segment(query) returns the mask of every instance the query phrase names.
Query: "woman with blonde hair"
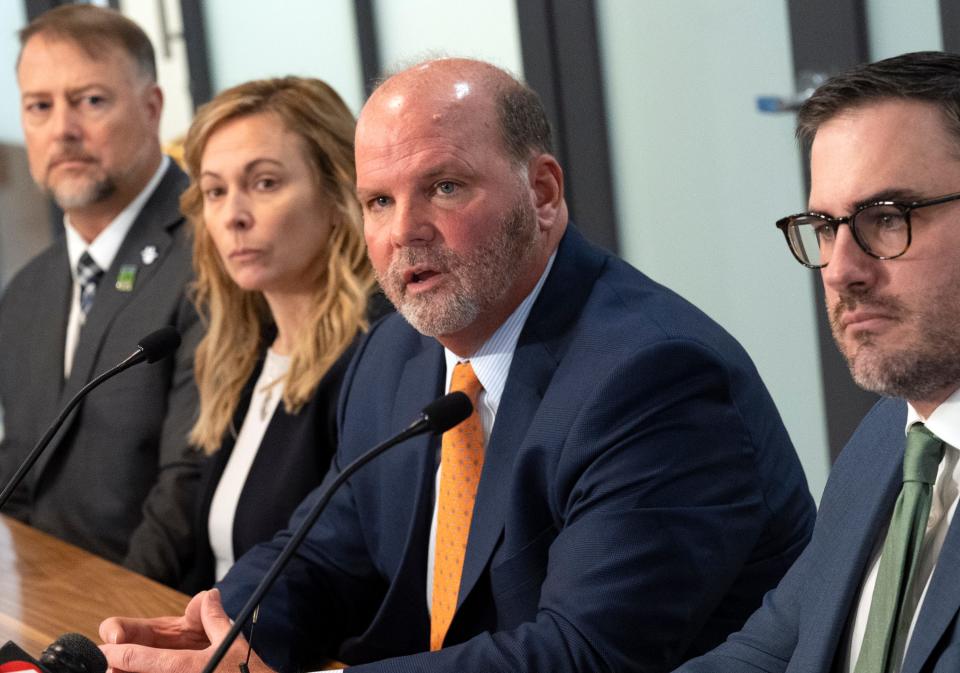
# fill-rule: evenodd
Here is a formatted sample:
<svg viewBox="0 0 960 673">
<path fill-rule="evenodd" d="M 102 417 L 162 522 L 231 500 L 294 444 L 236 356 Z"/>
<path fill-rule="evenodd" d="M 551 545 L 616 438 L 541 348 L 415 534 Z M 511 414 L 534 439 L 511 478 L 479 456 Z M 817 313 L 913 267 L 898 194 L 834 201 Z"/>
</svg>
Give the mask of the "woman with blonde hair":
<svg viewBox="0 0 960 673">
<path fill-rule="evenodd" d="M 199 414 L 190 440 L 212 456 L 199 507 L 197 561 L 181 587 L 195 591 L 223 576 L 237 556 L 283 527 L 296 505 L 324 476 L 336 446 L 335 410 L 340 385 L 358 335 L 367 328 L 368 302 L 374 287 L 373 274 L 366 258 L 359 205 L 354 197 L 353 116 L 331 87 L 316 79 L 288 77 L 248 82 L 226 90 L 200 109 L 185 139 L 184 160 L 192 182 L 180 204 L 193 226 L 197 305 L 208 329 L 196 352 L 195 372 L 200 394 Z"/>
</svg>

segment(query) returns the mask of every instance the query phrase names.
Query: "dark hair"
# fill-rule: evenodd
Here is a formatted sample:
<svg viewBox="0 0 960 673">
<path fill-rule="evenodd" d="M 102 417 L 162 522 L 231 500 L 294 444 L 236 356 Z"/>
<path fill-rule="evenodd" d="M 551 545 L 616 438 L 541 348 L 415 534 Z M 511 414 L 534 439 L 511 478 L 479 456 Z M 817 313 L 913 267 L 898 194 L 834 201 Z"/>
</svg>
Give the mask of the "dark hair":
<svg viewBox="0 0 960 673">
<path fill-rule="evenodd" d="M 801 107 L 798 113 L 796 136 L 806 148 L 810 146 L 819 127 L 845 110 L 886 99 L 914 100 L 934 104 L 941 110 L 948 131 L 954 135 L 960 145 L 960 55 L 943 52 L 928 51 L 910 53 L 859 66 L 832 77 L 814 91 L 812 95 Z"/>
<path fill-rule="evenodd" d="M 553 153 L 551 128 L 540 98 L 536 92 L 527 85 L 510 77 L 512 82 L 501 88 L 496 95 L 496 106 L 499 129 L 509 156 L 518 163 L 525 164 L 533 154 Z"/>
<path fill-rule="evenodd" d="M 115 10 L 83 4 L 59 6 L 40 15 L 18 32 L 21 50 L 17 60 L 18 67 L 23 49 L 31 38 L 39 34 L 72 41 L 94 60 L 99 59 L 106 45 L 114 45 L 125 51 L 142 73 L 152 81 L 156 82 L 156 67 L 154 50 L 148 37 L 138 25 Z"/>
</svg>

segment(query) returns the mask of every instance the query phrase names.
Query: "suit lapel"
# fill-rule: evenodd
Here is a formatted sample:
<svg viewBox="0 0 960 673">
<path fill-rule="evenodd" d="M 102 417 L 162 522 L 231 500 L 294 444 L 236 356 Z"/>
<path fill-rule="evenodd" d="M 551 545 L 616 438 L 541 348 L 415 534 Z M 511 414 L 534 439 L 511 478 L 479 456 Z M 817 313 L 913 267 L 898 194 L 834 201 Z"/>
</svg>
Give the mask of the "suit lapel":
<svg viewBox="0 0 960 673">
<path fill-rule="evenodd" d="M 925 665 L 934 648 L 955 616 L 960 608 L 960 577 L 957 572 L 960 567 L 960 529 L 955 514 L 945 539 L 924 599 L 905 658 L 901 673 L 917 673 Z"/>
<path fill-rule="evenodd" d="M 403 490 L 416 495 L 391 501 L 391 508 L 407 508 L 406 512 L 393 518 L 410 521 L 414 531 L 421 522 L 420 514 L 431 506 L 435 469 L 435 451 L 430 447 L 435 438 L 428 433 L 409 440 L 381 458 L 383 469 L 377 471 L 391 482 L 405 484 Z M 424 345 L 423 349 L 406 363 L 396 391 L 389 432 L 398 432 L 415 420 L 426 405 L 442 393 L 444 366 L 443 349 L 436 341 L 422 337 Z M 409 540 L 416 536 L 406 535 L 404 539 Z M 418 454 L 414 460 L 411 454 Z"/>
<path fill-rule="evenodd" d="M 443 393 L 442 385 L 445 368 L 443 350 L 439 343 L 430 338 L 420 337 L 423 345 L 420 351 L 406 362 L 398 384 L 391 416 L 391 432 L 398 432 L 412 423 L 420 414 L 424 407 Z M 428 439 L 428 437 L 420 437 L 419 439 Z"/>
<path fill-rule="evenodd" d="M 495 549 L 504 526 L 515 458 L 519 452 L 569 340 L 573 327 L 602 268 L 604 257 L 586 243 L 571 225 L 562 241 L 552 269 L 527 319 L 515 350 L 507 381 L 487 447 L 465 556 L 458 602 L 458 608 L 476 584 Z"/>
<path fill-rule="evenodd" d="M 507 384 L 501 401 L 485 455 L 465 556 L 458 602 L 458 607 L 476 584 L 496 546 L 504 525 L 507 494 L 511 480 L 513 462 L 532 422 L 557 363 L 540 344 L 528 344 L 516 349 Z"/>
<path fill-rule="evenodd" d="M 38 293 L 46 296 L 49 302 L 45 309 L 34 314 L 35 326 L 33 331 L 34 347 L 32 351 L 37 354 L 38 371 L 43 385 L 35 387 L 44 391 L 44 403 L 38 410 L 52 419 L 57 412 L 56 403 L 64 384 L 64 355 L 67 321 L 72 295 L 73 284 L 65 242 L 61 241 L 58 245 L 56 255 L 52 257 L 45 280 L 46 288 L 38 288 Z"/>
<path fill-rule="evenodd" d="M 817 622 L 815 628 L 819 633 L 811 638 L 811 643 L 820 643 L 824 648 L 822 654 L 824 663 L 833 661 L 840 645 L 840 639 L 845 633 L 857 600 L 879 535 L 887 524 L 901 485 L 901 463 L 884 462 L 882 469 L 875 469 L 871 475 L 862 481 L 863 492 L 856 496 L 858 502 L 863 502 L 866 506 L 855 508 L 850 514 L 850 523 L 843 536 L 835 545 L 836 555 L 833 561 L 824 565 L 822 595 L 828 608 L 825 618 Z"/>
<path fill-rule="evenodd" d="M 387 599 L 398 605 L 408 628 L 415 619 L 420 628 L 409 628 L 408 634 L 420 634 L 411 646 L 422 648 L 429 645 L 429 624 L 425 588 L 430 523 L 436 468 L 436 438 L 432 435 L 421 435 L 410 440 L 379 458 L 383 462 L 377 473 L 384 483 L 401 484 L 400 490 L 410 496 L 390 499 L 391 520 L 409 522 L 405 530 L 383 531 L 384 535 L 395 541 L 394 547 L 401 550 L 395 574 L 398 580 Z M 445 367 L 442 347 L 435 340 L 422 337 L 423 349 L 407 362 L 398 383 L 390 424 L 391 433 L 406 427 L 419 415 L 423 407 L 442 393 Z"/>
<path fill-rule="evenodd" d="M 181 222 L 177 196 L 182 189 L 183 174 L 172 165 L 144 206 L 122 243 L 113 262 L 99 283 L 93 306 L 81 331 L 71 374 L 66 383 L 61 401 L 65 402 L 71 397 L 97 373 L 93 369 L 99 358 L 105 335 L 124 306 L 135 299 L 165 261 L 166 255 L 173 239 L 169 230 Z M 124 267 L 136 269 L 132 289 L 121 289 L 120 272 Z M 136 347 L 135 342 L 129 345 L 131 353 Z M 150 252 L 151 246 L 155 254 L 146 254 Z M 149 265 L 145 260 L 153 260 Z"/>
<path fill-rule="evenodd" d="M 793 662 L 808 662 L 798 670 L 830 670 L 847 630 L 878 536 L 887 524 L 902 483 L 902 463 L 904 447 L 904 413 L 893 413 L 881 429 L 864 438 L 857 453 L 848 457 L 849 464 L 844 469 L 853 471 L 854 475 L 845 481 L 846 491 L 835 496 L 842 500 L 821 509 L 819 526 L 827 529 L 825 549 L 829 555 L 822 558 L 814 602 L 821 607 L 815 619 L 810 620 L 809 630 L 801 635 Z M 856 437 L 848 445 L 852 450 Z"/>
<path fill-rule="evenodd" d="M 96 364 L 104 365 L 99 358 L 104 339 L 112 324 L 124 307 L 138 296 L 140 288 L 146 284 L 163 262 L 172 240 L 168 233 L 161 228 L 135 225 L 126 238 L 111 266 L 105 273 L 97 289 L 95 300 L 85 323 L 81 329 L 73 367 L 65 388 L 63 402 L 73 395 L 94 376 L 102 372 L 93 370 Z M 118 276 L 122 267 L 136 267 L 136 275 L 133 289 L 129 291 L 118 289 Z M 159 254 L 158 260 L 148 266 L 140 263 L 140 251 L 147 246 L 153 246 Z M 137 343 L 130 343 L 129 348 L 131 353 L 136 347 Z"/>
<path fill-rule="evenodd" d="M 165 261 L 166 254 L 172 242 L 171 230 L 182 223 L 178 195 L 186 185 L 186 176 L 171 162 L 164 176 L 140 212 L 123 241 L 113 262 L 99 283 L 94 303 L 80 332 L 72 370 L 61 391 L 58 407 L 62 407 L 94 376 L 103 372 L 94 371 L 108 330 L 124 306 L 135 299 Z M 39 477 L 77 416 L 76 411 L 68 419 L 48 449 L 39 459 L 34 472 Z M 118 275 L 123 266 L 137 265 L 136 277 L 131 291 L 121 291 L 117 286 Z M 148 246 L 154 246 L 157 254 L 152 264 L 144 264 L 140 253 Z M 128 351 L 133 352 L 138 344 L 132 342 Z M 117 364 L 110 361 L 107 366 Z M 69 308 L 64 308 L 64 316 Z"/>
</svg>

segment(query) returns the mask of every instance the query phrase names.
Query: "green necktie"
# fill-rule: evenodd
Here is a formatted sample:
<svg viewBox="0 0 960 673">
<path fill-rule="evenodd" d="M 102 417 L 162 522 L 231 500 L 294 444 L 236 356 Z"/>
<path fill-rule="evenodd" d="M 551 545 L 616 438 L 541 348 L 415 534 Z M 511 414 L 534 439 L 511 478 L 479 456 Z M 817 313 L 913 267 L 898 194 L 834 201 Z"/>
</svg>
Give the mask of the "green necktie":
<svg viewBox="0 0 960 673">
<path fill-rule="evenodd" d="M 898 669 L 912 615 L 900 615 L 902 604 L 911 580 L 925 532 L 931 504 L 933 486 L 944 450 L 943 442 L 921 424 L 912 425 L 907 435 L 904 459 L 904 484 L 895 505 L 883 547 L 879 569 L 873 594 L 864 639 L 854 673 L 884 673 Z"/>
</svg>

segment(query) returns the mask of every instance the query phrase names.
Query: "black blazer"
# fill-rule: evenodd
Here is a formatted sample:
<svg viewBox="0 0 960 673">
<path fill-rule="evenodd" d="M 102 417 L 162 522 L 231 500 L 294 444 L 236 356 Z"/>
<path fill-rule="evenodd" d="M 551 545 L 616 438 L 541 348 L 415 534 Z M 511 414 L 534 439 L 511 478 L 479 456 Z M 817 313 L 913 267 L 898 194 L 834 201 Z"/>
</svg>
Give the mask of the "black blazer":
<svg viewBox="0 0 960 673">
<path fill-rule="evenodd" d="M 268 426 L 241 493 L 233 525 L 234 558 L 238 559 L 251 547 L 272 538 L 275 533 L 286 528 L 290 516 L 302 499 L 320 483 L 326 474 L 337 445 L 336 407 L 345 373 L 362 335 L 358 334 L 320 381 L 311 399 L 295 414 L 287 414 L 282 403 L 277 408 Z M 243 391 L 232 421 L 233 432 L 227 432 L 219 450 L 207 461 L 195 509 L 194 563 L 182 578 L 180 589 L 190 594 L 211 587 L 215 580 L 215 561 L 209 540 L 208 519 L 213 497 L 235 444 L 235 435 L 242 426 L 265 358 L 267 345 L 273 341 L 275 328 L 268 328 L 263 335 L 263 348 L 260 358 Z M 375 292 L 368 301 L 367 318 L 371 324 L 394 309 L 381 292 Z"/>
<path fill-rule="evenodd" d="M 327 471 L 337 443 L 336 406 L 344 375 L 358 343 L 356 338 L 320 381 L 311 399 L 295 414 L 287 413 L 281 400 L 271 419 L 241 492 L 233 525 L 234 558 L 238 558 L 254 545 L 272 538 L 276 532 L 286 527 L 289 517 L 301 500 L 321 482 Z M 207 462 L 195 511 L 196 557 L 193 566 L 184 578 L 180 589 L 191 594 L 212 586 L 215 580 L 215 560 L 209 541 L 208 519 L 213 497 L 234 448 L 237 433 L 243 424 L 266 354 L 264 349 L 244 389 L 233 418 L 231 431 L 227 432 L 220 448 Z"/>
</svg>

